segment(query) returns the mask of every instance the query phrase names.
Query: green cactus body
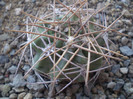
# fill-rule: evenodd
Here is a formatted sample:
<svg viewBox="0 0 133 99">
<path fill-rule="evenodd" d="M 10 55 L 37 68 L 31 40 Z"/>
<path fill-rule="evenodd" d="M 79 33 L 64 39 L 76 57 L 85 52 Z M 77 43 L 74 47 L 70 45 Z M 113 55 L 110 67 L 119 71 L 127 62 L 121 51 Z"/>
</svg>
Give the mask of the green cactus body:
<svg viewBox="0 0 133 99">
<path fill-rule="evenodd" d="M 50 76 L 52 80 L 53 78 L 54 80 L 54 77 L 58 75 L 59 71 L 58 73 L 59 69 L 61 70 L 64 67 L 67 62 L 66 60 L 62 59 L 61 60 L 57 65 L 58 67 L 59 68 L 55 67 L 55 71 L 58 71 L 53 74 L 53 70 L 50 69 L 53 67 L 53 64 L 49 58 L 49 57 L 47 58 L 43 60 L 42 60 L 36 64 L 35 68 L 42 72 L 46 73 L 50 73 L 51 72 Z M 34 62 L 38 61 L 38 59 L 42 56 L 40 55 L 44 52 L 42 50 L 38 49 L 35 45 L 36 43 L 36 45 L 42 48 L 46 48 L 47 46 L 44 45 L 42 39 L 46 42 L 47 44 L 48 45 L 49 45 L 48 38 L 46 37 L 41 37 L 43 38 L 41 39 L 39 38 L 34 41 L 35 44 L 33 44 L 32 45 L 32 46 L 35 50 L 36 51 L 36 55 L 34 57 Z M 88 52 L 80 49 L 77 54 L 82 55 L 80 56 L 84 56 L 83 57 L 80 57 L 76 55 L 75 56 L 71 61 L 76 64 L 80 66 L 87 64 L 87 59 Z M 100 59 L 96 61 L 95 62 L 90 64 L 90 70 L 98 69 L 101 65 L 102 61 L 102 59 Z M 64 71 L 64 73 L 68 73 L 67 76 L 71 78 L 75 78 L 79 73 L 69 74 L 69 72 L 72 72 L 80 70 L 80 68 L 76 69 L 67 71 Z M 67 43 L 60 40 L 57 40 L 56 43 L 56 48 L 60 48 L 67 44 Z M 66 53 L 63 57 L 64 58 L 68 60 L 71 58 L 72 54 L 71 54 L 67 52 Z M 101 56 L 98 55 L 93 53 L 91 53 L 91 54 L 91 61 Z M 78 17 L 74 15 L 70 20 L 71 21 L 77 21 L 78 19 Z M 46 30 L 43 28 L 38 27 L 39 34 L 40 33 L 42 33 Z M 76 50 L 77 49 L 72 47 L 67 50 L 74 53 Z M 76 80 L 79 82 L 80 82 L 84 81 L 84 77 L 81 77 L 81 76 Z M 54 36 L 54 32 L 50 30 L 46 33 L 49 35 L 50 35 Z M 69 63 L 67 67 L 64 69 L 68 69 L 74 67 L 74 66 Z M 99 38 L 98 41 L 98 42 L 100 45 L 103 45 L 103 43 Z M 56 17 L 56 19 L 60 20 L 64 16 L 60 15 L 60 17 Z M 92 24 L 90 25 L 91 31 L 93 31 L 94 26 Z M 42 24 L 44 25 L 40 25 L 43 26 L 49 27 L 49 24 Z M 50 39 L 50 40 L 53 45 L 54 41 L 51 37 Z M 64 51 L 59 51 L 58 53 L 60 56 L 63 52 Z M 63 78 L 64 76 L 62 73 L 59 77 L 59 78 Z M 65 27 L 69 25 L 66 23 L 62 26 Z M 60 58 L 56 56 L 56 61 Z M 82 34 L 82 30 L 78 33 L 81 34 Z M 69 16 L 72 14 L 67 15 Z M 98 47 L 97 50 L 99 51 Z M 87 58 L 82 58 L 85 57 Z M 64 20 L 66 20 L 65 18 Z M 100 43 L 102 42 L 102 44 Z M 51 57 L 53 57 L 52 55 Z"/>
</svg>

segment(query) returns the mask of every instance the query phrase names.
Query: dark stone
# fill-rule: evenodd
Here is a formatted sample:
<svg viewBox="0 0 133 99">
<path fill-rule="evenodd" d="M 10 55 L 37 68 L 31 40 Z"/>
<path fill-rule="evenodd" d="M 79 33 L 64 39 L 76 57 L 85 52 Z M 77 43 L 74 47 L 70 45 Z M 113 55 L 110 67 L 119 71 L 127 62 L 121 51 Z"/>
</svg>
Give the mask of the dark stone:
<svg viewBox="0 0 133 99">
<path fill-rule="evenodd" d="M 0 55 L 0 64 L 4 64 L 9 62 L 9 57 L 8 56 L 3 54 L 4 55 Z"/>
<path fill-rule="evenodd" d="M 130 60 L 126 60 L 125 62 L 124 60 L 124 65 L 128 67 L 130 63 Z"/>
<path fill-rule="evenodd" d="M 123 86 L 124 85 L 124 81 L 122 80 L 120 81 L 118 81 L 113 89 L 115 91 L 120 91 L 120 90 Z"/>
<path fill-rule="evenodd" d="M 112 68 L 111 72 L 116 73 L 118 70 L 119 72 L 120 66 L 119 64 L 112 66 Z"/>
</svg>

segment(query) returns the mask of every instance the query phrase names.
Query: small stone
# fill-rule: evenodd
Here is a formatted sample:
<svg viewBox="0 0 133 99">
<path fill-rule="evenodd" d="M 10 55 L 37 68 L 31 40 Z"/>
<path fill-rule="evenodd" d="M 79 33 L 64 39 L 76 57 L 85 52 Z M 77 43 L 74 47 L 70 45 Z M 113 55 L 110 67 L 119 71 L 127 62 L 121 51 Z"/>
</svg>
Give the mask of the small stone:
<svg viewBox="0 0 133 99">
<path fill-rule="evenodd" d="M 0 77 L 0 79 L 1 81 L 4 77 L 2 74 Z"/>
<path fill-rule="evenodd" d="M 121 41 L 123 45 L 126 45 L 128 42 L 129 41 L 128 38 L 124 37 L 122 37 Z"/>
<path fill-rule="evenodd" d="M 4 54 L 7 54 L 11 49 L 9 44 L 7 43 L 6 43 L 3 49 Z"/>
<path fill-rule="evenodd" d="M 120 72 L 123 74 L 127 74 L 128 72 L 128 68 L 120 68 Z"/>
<path fill-rule="evenodd" d="M 107 86 L 107 88 L 113 89 L 116 84 L 115 82 L 109 82 Z"/>
<path fill-rule="evenodd" d="M 16 93 L 19 93 L 24 92 L 24 88 L 23 87 L 15 88 L 14 86 L 13 91 L 14 89 Z"/>
<path fill-rule="evenodd" d="M 132 83 L 128 83 L 124 84 L 124 87 L 123 87 L 126 92 L 128 95 L 133 94 L 133 90 Z"/>
<path fill-rule="evenodd" d="M 7 11 L 11 9 L 12 4 L 10 3 L 11 4 L 7 5 L 5 9 L 7 10 Z"/>
<path fill-rule="evenodd" d="M 17 94 L 14 93 L 10 95 L 9 98 L 12 99 L 17 99 Z"/>
<path fill-rule="evenodd" d="M 32 0 L 25 0 L 25 2 L 30 2 Z"/>
<path fill-rule="evenodd" d="M 35 80 L 35 76 L 29 75 L 27 79 L 27 82 L 32 83 L 33 83 L 37 80 Z"/>
<path fill-rule="evenodd" d="M 110 70 L 114 73 L 116 73 L 118 70 L 119 72 L 120 66 L 119 64 L 116 65 L 112 66 L 112 70 Z"/>
<path fill-rule="evenodd" d="M 122 76 L 123 75 L 119 72 L 121 71 L 118 71 L 114 74 L 118 77 L 121 78 Z"/>
<path fill-rule="evenodd" d="M 18 99 L 23 99 L 25 97 L 26 93 L 27 92 L 23 92 L 18 95 Z"/>
<path fill-rule="evenodd" d="M 129 66 L 129 73 L 133 75 L 133 64 Z"/>
<path fill-rule="evenodd" d="M 121 49 L 119 50 L 123 53 L 122 54 L 129 56 L 132 56 L 133 54 L 133 50 L 131 49 L 127 46 L 123 46 L 119 48 Z"/>
<path fill-rule="evenodd" d="M 8 71 L 13 74 L 16 72 L 17 67 L 13 65 L 13 66 L 10 67 L 7 71 Z"/>
<path fill-rule="evenodd" d="M 16 7 L 15 12 L 16 15 L 20 15 L 22 10 L 21 8 L 17 8 Z"/>
<path fill-rule="evenodd" d="M 124 60 L 124 64 L 127 68 L 129 66 L 130 62 L 130 60 L 126 60 L 125 62 Z"/>
<path fill-rule="evenodd" d="M 7 34 L 1 34 L 0 37 L 0 41 L 4 41 L 10 38 L 11 37 Z"/>
<path fill-rule="evenodd" d="M 32 99 L 32 94 L 31 93 L 27 93 L 25 97 L 23 98 L 26 99 Z"/>
<path fill-rule="evenodd" d="M 10 52 L 10 56 L 16 55 L 15 54 L 15 50 L 11 50 Z"/>
<path fill-rule="evenodd" d="M 118 81 L 113 89 L 115 91 L 120 91 L 120 90 L 123 86 L 124 85 L 124 81 L 122 80 L 123 81 Z"/>
<path fill-rule="evenodd" d="M 40 98 L 44 96 L 42 93 L 38 92 L 36 92 L 35 95 L 36 98 Z"/>
<path fill-rule="evenodd" d="M 118 99 L 126 99 L 126 97 L 122 94 L 121 94 Z"/>
<path fill-rule="evenodd" d="M 0 64 L 4 64 L 9 62 L 9 57 L 8 56 L 3 54 L 4 55 L 0 55 Z"/>
<path fill-rule="evenodd" d="M 133 37 L 133 32 L 128 32 L 128 35 L 131 37 Z"/>
<path fill-rule="evenodd" d="M 35 3 L 36 1 L 37 0 L 32 0 L 32 3 Z"/>
<path fill-rule="evenodd" d="M 30 66 L 26 65 L 24 65 L 23 69 L 26 73 L 30 68 Z"/>
<path fill-rule="evenodd" d="M 6 3 L 2 0 L 0 0 L 0 6 L 5 6 Z"/>
<path fill-rule="evenodd" d="M 26 85 L 26 83 L 24 79 L 23 78 L 22 74 L 18 74 L 14 77 L 13 82 L 11 85 L 17 87 L 22 87 Z"/>
<path fill-rule="evenodd" d="M 6 96 L 7 94 L 11 89 L 11 87 L 7 84 L 3 86 L 2 91 L 2 96 Z"/>
</svg>

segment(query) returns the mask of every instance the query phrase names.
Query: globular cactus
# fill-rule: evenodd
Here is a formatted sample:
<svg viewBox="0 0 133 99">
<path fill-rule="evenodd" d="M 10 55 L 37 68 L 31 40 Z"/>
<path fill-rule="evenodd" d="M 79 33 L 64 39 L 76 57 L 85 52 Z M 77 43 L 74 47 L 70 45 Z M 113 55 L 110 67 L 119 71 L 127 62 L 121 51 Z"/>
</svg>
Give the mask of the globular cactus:
<svg viewBox="0 0 133 99">
<path fill-rule="evenodd" d="M 18 32 L 22 32 L 27 33 L 27 44 L 23 48 L 27 46 L 28 45 L 30 45 L 31 50 L 35 50 L 36 54 L 35 55 L 31 54 L 32 60 L 32 66 L 29 71 L 25 74 L 25 78 L 29 72 L 33 69 L 37 70 L 38 72 L 42 73 L 50 79 L 52 84 L 55 84 L 56 81 L 61 81 L 65 79 L 69 81 L 69 82 L 66 86 L 66 87 L 75 81 L 81 82 L 85 81 L 86 86 L 87 85 L 89 80 L 89 73 L 91 72 L 95 72 L 102 69 L 106 65 L 110 66 L 110 59 L 115 59 L 120 61 L 122 59 L 116 58 L 118 57 L 111 56 L 111 53 L 124 57 L 120 54 L 110 50 L 108 46 L 109 46 L 108 41 L 108 37 L 107 33 L 108 31 L 112 31 L 111 27 L 119 18 L 115 20 L 112 24 L 107 27 L 103 25 L 94 22 L 95 18 L 96 17 L 92 17 L 97 14 L 105 8 L 108 6 L 106 6 L 98 10 L 94 10 L 89 13 L 87 12 L 89 11 L 88 6 L 85 6 L 86 0 L 81 2 L 79 3 L 81 3 L 78 8 L 74 7 L 75 6 L 70 6 L 70 8 L 61 3 L 59 0 L 56 1 L 60 4 L 58 4 L 53 6 L 52 13 L 50 12 L 52 16 L 41 18 L 36 17 L 28 14 L 24 12 L 23 13 L 27 15 L 29 20 L 30 16 L 31 17 L 39 21 L 29 23 L 26 20 L 26 24 L 22 24 L 22 25 L 26 25 L 26 27 L 28 27 L 27 31 L 16 31 Z M 112 30 L 118 33 L 120 33 L 115 30 Z M 101 29 L 97 29 L 98 26 Z M 74 5 L 78 4 L 78 2 Z M 63 7 L 59 6 L 63 5 Z"/>
</svg>

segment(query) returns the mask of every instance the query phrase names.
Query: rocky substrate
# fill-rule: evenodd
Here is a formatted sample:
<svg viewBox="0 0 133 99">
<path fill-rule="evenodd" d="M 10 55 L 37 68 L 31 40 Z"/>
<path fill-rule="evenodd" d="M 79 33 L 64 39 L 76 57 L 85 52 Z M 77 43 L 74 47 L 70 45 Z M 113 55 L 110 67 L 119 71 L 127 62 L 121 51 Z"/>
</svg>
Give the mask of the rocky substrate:
<svg viewBox="0 0 133 99">
<path fill-rule="evenodd" d="M 25 20 L 24 16 L 20 12 L 22 9 L 28 13 L 35 15 L 39 10 L 39 12 L 47 10 L 45 6 L 50 1 L 48 0 L 11 0 L 11 2 L 8 1 L 10 0 L 0 0 L 0 99 L 44 99 L 48 97 L 48 88 L 47 90 L 48 85 L 38 84 L 34 83 L 41 80 L 37 76 L 36 78 L 35 72 L 30 73 L 30 74 L 27 79 L 23 79 L 23 76 L 26 71 L 30 68 L 29 63 L 26 59 L 28 58 L 25 55 L 24 59 L 21 64 L 22 69 L 15 75 L 14 75 L 17 69 L 17 66 L 19 62 L 21 55 L 19 55 L 13 56 L 16 51 L 24 41 L 21 39 L 13 40 L 21 34 L 17 33 L 8 32 L 5 30 L 13 30 L 11 29 L 20 30 L 24 30 L 24 27 L 20 26 L 19 25 L 19 24 L 24 22 Z M 111 62 L 115 65 L 105 70 L 101 71 L 101 72 L 98 79 L 95 83 L 94 85 L 90 83 L 92 89 L 89 93 L 87 89 L 84 85 L 84 83 L 79 83 L 73 84 L 67 88 L 62 92 L 60 94 L 56 95 L 55 96 L 56 99 L 133 99 L 133 0 L 109 0 L 111 1 L 111 5 L 107 8 L 106 13 L 106 14 L 108 18 L 108 25 L 112 23 L 113 21 L 114 20 L 122 14 L 122 12 L 126 12 L 123 16 L 112 28 L 116 28 L 120 30 L 118 31 L 126 34 L 130 36 L 129 37 L 121 36 L 123 35 L 118 35 L 115 33 L 109 33 L 109 37 L 115 44 L 110 45 L 111 49 L 125 55 L 125 57 L 121 57 L 124 61 L 118 62 L 120 61 L 113 61 Z M 95 8 L 99 5 L 103 3 L 103 0 L 90 0 L 89 3 L 89 7 Z M 65 84 L 60 84 L 55 87 L 55 90 L 58 92 L 64 85 Z M 30 84 L 33 83 L 35 84 Z"/>
</svg>

